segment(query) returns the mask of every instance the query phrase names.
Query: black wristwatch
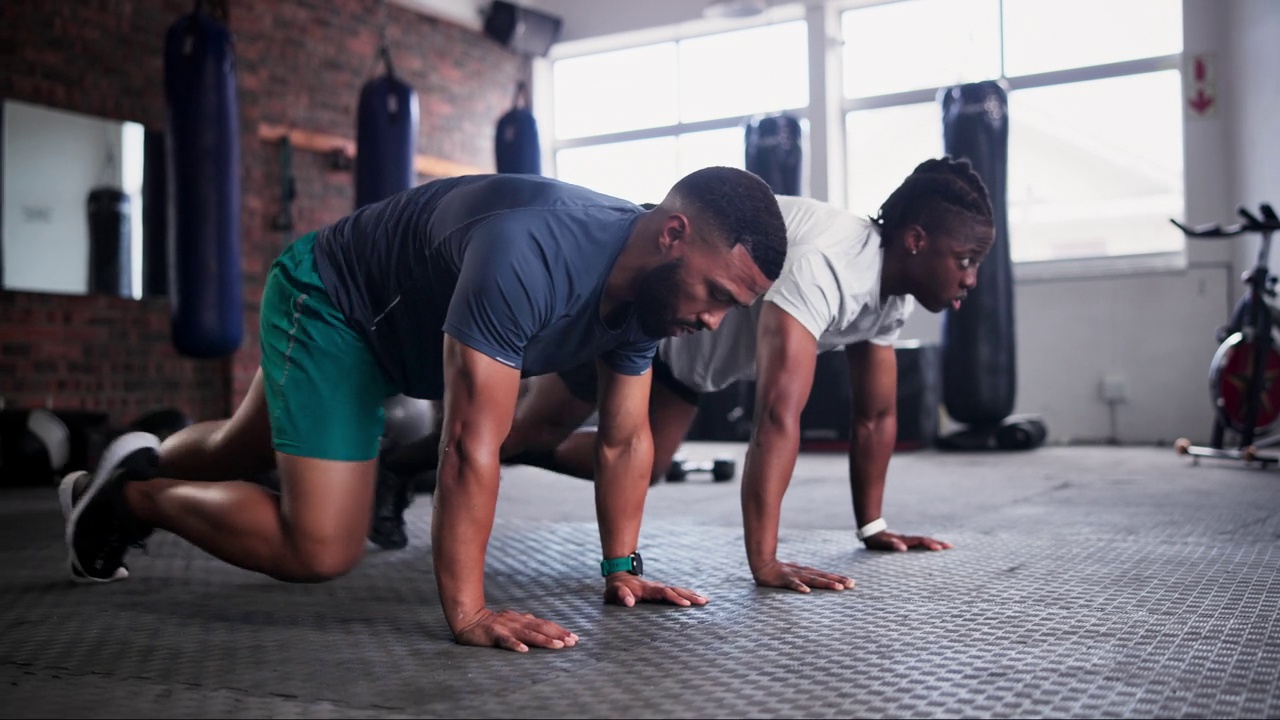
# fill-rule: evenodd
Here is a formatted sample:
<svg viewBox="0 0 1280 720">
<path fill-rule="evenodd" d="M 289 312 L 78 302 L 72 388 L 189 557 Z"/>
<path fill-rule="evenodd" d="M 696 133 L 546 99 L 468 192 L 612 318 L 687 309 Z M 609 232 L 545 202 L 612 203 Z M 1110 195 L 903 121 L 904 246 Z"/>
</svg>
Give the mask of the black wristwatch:
<svg viewBox="0 0 1280 720">
<path fill-rule="evenodd" d="M 643 576 L 643 563 L 641 555 L 636 551 L 631 554 L 623 558 L 606 559 L 601 562 L 601 572 L 602 576 L 606 577 L 611 574 L 617 572 L 625 571 L 637 576 Z"/>
</svg>

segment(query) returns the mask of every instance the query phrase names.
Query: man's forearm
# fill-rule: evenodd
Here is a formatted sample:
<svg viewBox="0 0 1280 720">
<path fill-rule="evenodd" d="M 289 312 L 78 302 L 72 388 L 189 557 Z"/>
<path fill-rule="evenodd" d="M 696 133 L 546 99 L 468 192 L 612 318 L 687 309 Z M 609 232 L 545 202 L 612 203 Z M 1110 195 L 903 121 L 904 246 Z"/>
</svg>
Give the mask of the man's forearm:
<svg viewBox="0 0 1280 720">
<path fill-rule="evenodd" d="M 799 447 L 798 419 L 794 424 L 763 422 L 758 425 L 749 445 L 744 471 L 741 495 L 744 526 L 744 536 L 749 564 L 753 572 L 776 559 L 781 504 L 791 477 Z"/>
<path fill-rule="evenodd" d="M 595 488 L 595 502 L 604 558 L 624 557 L 636 551 L 653 460 L 652 440 L 647 436 L 610 445 L 600 433 L 596 439 Z"/>
<path fill-rule="evenodd" d="M 456 633 L 467 625 L 467 620 L 485 607 L 484 586 L 484 571 L 486 547 L 493 526 L 498 487 L 498 464 L 496 456 L 482 462 L 462 460 L 457 452 L 446 452 L 441 462 L 434 502 L 432 529 L 432 552 L 441 604 L 451 631 Z"/>
<path fill-rule="evenodd" d="M 889 413 L 869 420 L 855 420 L 849 457 L 850 479 L 856 522 L 860 527 L 881 517 L 887 470 L 896 440 L 897 429 L 896 414 Z"/>
</svg>

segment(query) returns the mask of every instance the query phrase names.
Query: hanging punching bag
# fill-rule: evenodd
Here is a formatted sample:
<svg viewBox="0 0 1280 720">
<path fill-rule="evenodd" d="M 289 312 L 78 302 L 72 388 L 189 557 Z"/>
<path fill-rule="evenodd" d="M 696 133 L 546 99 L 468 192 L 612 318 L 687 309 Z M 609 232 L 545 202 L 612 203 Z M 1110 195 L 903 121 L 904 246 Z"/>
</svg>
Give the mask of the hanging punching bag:
<svg viewBox="0 0 1280 720">
<path fill-rule="evenodd" d="M 985 184 L 991 200 L 996 240 L 985 261 L 979 266 L 977 287 L 969 293 L 959 310 L 947 310 L 944 317 L 942 351 L 944 404 L 949 415 L 957 421 L 977 426 L 997 426 L 1013 411 L 1016 391 L 1016 361 L 1013 306 L 1014 300 L 1006 206 L 1006 183 L 1008 133 L 1007 94 L 998 82 L 989 81 L 956 86 L 941 92 L 945 152 L 955 158 L 967 158 Z"/>
<path fill-rule="evenodd" d="M 356 186 L 356 208 L 382 200 L 415 185 L 416 175 L 414 164 L 419 122 L 419 106 L 417 94 L 412 87 L 394 76 L 388 49 L 384 46 L 380 51 L 387 68 L 386 73 L 365 83 L 360 93 L 357 122 L 357 154 L 355 164 Z"/>
<path fill-rule="evenodd" d="M 89 240 L 89 274 L 88 293 L 93 294 L 103 294 L 125 297 L 132 297 L 132 245 L 130 197 L 118 188 L 99 187 L 90 191 L 87 201 Z"/>
<path fill-rule="evenodd" d="M 541 174 L 541 152 L 536 120 L 527 106 L 527 87 L 522 81 L 517 87 L 516 100 L 512 108 L 499 119 L 495 135 L 496 168 L 498 173 Z"/>
<path fill-rule="evenodd" d="M 801 162 L 801 126 L 797 119 L 789 115 L 782 114 L 759 118 L 746 126 L 746 147 L 745 166 L 747 170 L 762 178 L 777 195 L 800 196 Z"/>
<path fill-rule="evenodd" d="M 198 7 L 195 12 L 176 21 L 168 30 L 165 47 L 165 86 L 168 121 L 168 182 L 170 204 L 168 242 L 169 284 L 173 343 L 180 353 L 201 359 L 229 355 L 239 347 L 243 333 L 243 307 L 239 237 L 240 228 L 239 131 L 232 39 L 228 30 Z"/>
</svg>

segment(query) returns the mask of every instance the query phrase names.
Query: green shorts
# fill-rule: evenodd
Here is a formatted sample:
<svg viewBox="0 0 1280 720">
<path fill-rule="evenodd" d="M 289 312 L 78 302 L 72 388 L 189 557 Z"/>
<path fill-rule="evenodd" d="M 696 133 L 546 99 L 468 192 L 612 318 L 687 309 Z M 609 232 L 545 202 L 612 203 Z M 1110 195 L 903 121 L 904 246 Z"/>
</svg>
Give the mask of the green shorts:
<svg viewBox="0 0 1280 720">
<path fill-rule="evenodd" d="M 273 263 L 264 287 L 260 313 L 261 365 L 274 449 L 280 452 L 301 457 L 345 461 L 364 461 L 376 458 L 384 425 L 383 401 L 398 392 L 377 362 L 365 341 L 352 330 L 327 294 L 317 272 L 314 251 L 315 231 L 293 241 Z"/>
</svg>

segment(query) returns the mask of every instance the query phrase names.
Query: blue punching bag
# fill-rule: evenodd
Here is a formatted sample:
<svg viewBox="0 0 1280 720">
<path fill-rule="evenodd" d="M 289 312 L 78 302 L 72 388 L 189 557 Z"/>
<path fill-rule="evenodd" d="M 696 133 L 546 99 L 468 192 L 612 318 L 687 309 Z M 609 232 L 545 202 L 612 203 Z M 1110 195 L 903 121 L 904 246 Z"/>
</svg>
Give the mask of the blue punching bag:
<svg viewBox="0 0 1280 720">
<path fill-rule="evenodd" d="M 414 186 L 416 178 L 414 163 L 419 122 L 419 105 L 417 95 L 412 87 L 394 76 L 388 51 L 385 44 L 380 52 L 387 67 L 386 73 L 365 83 L 360 94 L 357 122 L 357 153 L 355 165 L 356 186 L 355 191 L 357 208 L 382 200 Z"/>
<path fill-rule="evenodd" d="M 981 427 L 998 426 L 1014 409 L 1016 387 L 1016 353 L 1014 329 L 1014 294 L 1006 206 L 1006 185 L 1008 142 L 1008 106 L 1006 93 L 999 83 L 991 81 L 954 86 L 940 93 L 945 152 L 954 158 L 967 158 L 987 188 L 992 205 L 996 242 L 978 271 L 978 283 L 958 311 L 947 309 L 944 319 L 942 354 L 944 403 L 949 415 L 958 421 Z"/>
<path fill-rule="evenodd" d="M 541 152 L 536 120 L 527 106 L 527 87 L 522 81 L 517 87 L 516 100 L 512 108 L 499 119 L 495 135 L 496 168 L 498 173 L 532 174 L 537 175 L 541 174 Z"/>
<path fill-rule="evenodd" d="M 241 200 L 238 109 L 231 33 L 222 25 L 197 7 L 196 11 L 177 20 L 168 30 L 165 46 L 165 88 L 168 123 L 168 257 L 172 339 L 178 352 L 201 359 L 231 355 L 241 344 L 244 323 L 239 241 Z"/>
<path fill-rule="evenodd" d="M 781 114 L 756 119 L 747 125 L 745 143 L 745 168 L 763 179 L 777 195 L 799 196 L 801 192 L 801 126 L 799 120 L 789 115 Z"/>
</svg>

